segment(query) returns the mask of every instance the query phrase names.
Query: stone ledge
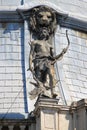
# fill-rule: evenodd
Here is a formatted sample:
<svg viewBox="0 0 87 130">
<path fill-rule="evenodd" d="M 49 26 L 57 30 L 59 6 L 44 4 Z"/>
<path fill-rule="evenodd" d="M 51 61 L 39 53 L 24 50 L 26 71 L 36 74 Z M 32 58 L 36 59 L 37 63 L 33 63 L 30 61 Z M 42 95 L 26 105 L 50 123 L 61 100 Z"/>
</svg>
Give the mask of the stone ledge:
<svg viewBox="0 0 87 130">
<path fill-rule="evenodd" d="M 50 104 L 58 104 L 59 100 L 59 99 L 48 98 L 44 97 L 40 97 L 39 99 L 39 96 L 35 104 L 36 107 L 37 103 Z"/>
<path fill-rule="evenodd" d="M 71 114 L 73 110 L 74 111 L 78 111 L 76 110 L 83 108 L 87 108 L 87 99 L 83 99 L 79 101 L 75 102 L 72 103 L 71 106 L 61 105 L 58 104 L 59 100 L 59 99 L 44 98 L 40 97 L 41 98 L 38 98 L 35 104 L 35 108 L 34 112 L 35 116 L 37 112 L 38 113 L 41 109 L 46 109 L 44 110 L 49 109 L 53 109 L 58 111 L 58 112 L 62 111 L 60 112 L 65 111 L 70 111 Z"/>
<path fill-rule="evenodd" d="M 30 117 L 27 119 L 20 119 L 22 120 L 18 119 L 2 119 L 4 120 L 0 119 L 0 125 L 11 125 L 9 124 L 14 125 L 20 125 L 24 124 L 25 125 L 29 125 L 33 123 L 36 123 L 35 117 Z"/>
<path fill-rule="evenodd" d="M 71 106 L 61 105 L 58 104 L 59 100 L 60 99 L 46 98 L 39 97 L 36 102 L 35 104 L 35 108 L 34 113 L 36 116 L 39 115 L 40 110 L 44 109 L 47 110 L 45 109 L 55 110 L 59 112 L 60 111 L 69 111 L 70 107 Z"/>
<path fill-rule="evenodd" d="M 80 130 L 78 128 L 82 127 L 81 128 L 81 130 L 83 129 L 86 130 L 86 124 L 87 120 L 86 113 L 87 113 L 86 109 L 87 103 L 87 99 L 83 99 L 79 101 L 75 102 L 72 103 L 71 106 L 66 106 L 58 105 L 58 101 L 60 100 L 56 99 L 40 98 L 38 98 L 36 104 L 35 103 L 35 108 L 34 112 L 36 119 L 36 130 L 62 130 L 62 129 L 67 130 L 69 130 L 67 129 L 72 130 L 72 128 L 76 130 Z"/>
</svg>

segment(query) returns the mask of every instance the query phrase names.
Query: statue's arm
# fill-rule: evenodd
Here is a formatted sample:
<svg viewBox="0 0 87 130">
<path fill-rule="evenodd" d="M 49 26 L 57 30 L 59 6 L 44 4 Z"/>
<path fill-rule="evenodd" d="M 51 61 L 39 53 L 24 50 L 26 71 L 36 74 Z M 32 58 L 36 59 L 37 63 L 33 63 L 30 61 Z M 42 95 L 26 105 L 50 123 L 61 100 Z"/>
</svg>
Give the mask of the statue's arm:
<svg viewBox="0 0 87 130">
<path fill-rule="evenodd" d="M 68 48 L 67 47 L 63 49 L 62 52 L 54 57 L 55 60 L 61 60 L 62 59 L 64 54 L 66 53 Z"/>
</svg>

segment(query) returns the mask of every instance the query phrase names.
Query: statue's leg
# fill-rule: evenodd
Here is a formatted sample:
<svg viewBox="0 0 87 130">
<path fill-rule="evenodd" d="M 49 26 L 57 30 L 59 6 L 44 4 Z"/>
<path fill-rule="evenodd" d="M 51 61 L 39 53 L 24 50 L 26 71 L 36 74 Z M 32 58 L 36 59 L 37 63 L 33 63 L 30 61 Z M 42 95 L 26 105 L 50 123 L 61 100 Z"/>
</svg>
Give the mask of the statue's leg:
<svg viewBox="0 0 87 130">
<path fill-rule="evenodd" d="M 49 81 L 50 79 L 49 83 L 51 91 L 52 98 L 54 98 L 58 95 L 55 93 L 55 89 L 54 91 L 57 81 L 55 78 L 55 72 L 53 64 L 52 66 L 51 64 L 48 70 L 49 77 Z"/>
<path fill-rule="evenodd" d="M 40 82 L 41 78 L 41 72 L 38 66 L 36 69 L 35 67 L 35 76 Z"/>
<path fill-rule="evenodd" d="M 53 78 L 53 88 L 55 88 L 57 81 L 55 75 L 56 77 L 54 65 L 51 65 L 50 68 L 51 74 Z"/>
<path fill-rule="evenodd" d="M 53 77 L 51 71 L 51 69 L 49 67 L 48 69 L 49 81 L 49 86 L 51 90 L 51 95 L 53 98 Z"/>
</svg>

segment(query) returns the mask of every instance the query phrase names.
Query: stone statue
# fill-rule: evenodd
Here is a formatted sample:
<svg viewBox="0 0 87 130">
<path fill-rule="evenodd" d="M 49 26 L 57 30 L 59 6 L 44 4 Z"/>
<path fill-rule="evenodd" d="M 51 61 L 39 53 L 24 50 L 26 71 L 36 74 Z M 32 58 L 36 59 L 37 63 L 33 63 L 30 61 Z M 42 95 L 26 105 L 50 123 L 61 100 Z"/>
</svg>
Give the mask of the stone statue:
<svg viewBox="0 0 87 130">
<path fill-rule="evenodd" d="M 46 6 L 40 6 L 32 9 L 29 16 L 31 16 L 27 20 L 29 23 L 29 28 L 32 34 L 33 39 L 29 44 L 31 48 L 30 50 L 29 61 L 29 70 L 32 72 L 34 80 L 36 81 L 35 83 L 31 82 L 35 87 L 29 94 L 30 94 L 30 98 L 33 99 L 37 96 L 40 95 L 48 96 L 49 97 L 54 98 L 57 96 L 55 92 L 54 91 L 55 86 L 57 82 L 57 81 L 55 78 L 55 74 L 54 65 L 56 61 L 61 59 L 65 53 L 66 53 L 70 43 L 69 40 L 67 33 L 66 31 L 66 34 L 68 42 L 68 46 L 62 50 L 62 51 L 59 55 L 55 56 L 54 55 L 54 49 L 52 45 L 52 38 L 54 37 L 57 26 L 57 21 L 56 12 L 52 9 Z M 51 94 L 48 93 L 49 89 L 51 93 Z"/>
<path fill-rule="evenodd" d="M 56 12 L 52 9 L 45 6 L 39 6 L 41 7 L 34 8 L 31 13 L 30 18 L 30 29 L 32 33 L 32 35 L 36 38 L 30 44 L 31 47 L 29 61 L 29 69 L 33 74 L 34 80 L 35 78 L 36 83 L 31 83 L 34 84 L 36 88 L 32 91 L 30 92 L 31 98 L 35 96 L 35 97 L 40 94 L 41 95 L 43 95 L 51 97 L 55 97 L 57 96 L 54 91 L 55 86 L 57 82 L 55 78 L 55 75 L 54 64 L 57 60 L 61 59 L 66 52 L 68 48 L 69 44 L 68 45 L 67 47 L 63 49 L 61 53 L 59 55 L 55 56 L 54 55 L 53 49 L 54 49 L 52 45 L 52 37 L 54 36 L 57 25 Z M 51 91 L 51 95 L 49 95 L 46 91 L 50 89 Z M 68 43 L 69 43 L 69 39 L 68 39 Z M 68 35 L 67 37 L 68 38 Z"/>
</svg>

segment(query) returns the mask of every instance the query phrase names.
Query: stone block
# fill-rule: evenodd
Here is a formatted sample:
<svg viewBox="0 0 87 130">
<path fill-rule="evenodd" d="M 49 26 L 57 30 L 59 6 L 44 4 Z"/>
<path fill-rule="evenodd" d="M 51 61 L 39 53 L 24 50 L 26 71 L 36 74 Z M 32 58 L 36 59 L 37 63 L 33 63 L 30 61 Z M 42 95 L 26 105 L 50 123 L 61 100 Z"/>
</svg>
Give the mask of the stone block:
<svg viewBox="0 0 87 130">
<path fill-rule="evenodd" d="M 5 84 L 4 80 L 0 80 L 0 86 L 5 86 Z"/>
<path fill-rule="evenodd" d="M 2 2 L 2 1 L 3 0 L 0 0 L 0 6 Z"/>
<path fill-rule="evenodd" d="M 19 32 L 12 32 L 11 31 L 10 36 L 11 41 L 18 41 L 19 36 Z"/>
<path fill-rule="evenodd" d="M 82 74 L 81 76 L 81 74 L 77 74 L 77 79 L 82 81 L 85 82 L 86 82 L 87 76 Z"/>
<path fill-rule="evenodd" d="M 80 72 L 80 68 L 76 66 L 69 65 L 69 71 L 74 73 L 79 74 Z"/>
<path fill-rule="evenodd" d="M 6 68 L 4 67 L 0 67 L 0 73 L 2 74 L 6 72 Z"/>
<path fill-rule="evenodd" d="M 87 35 L 86 35 L 83 33 L 86 37 L 81 39 L 81 43 L 83 43 L 81 45 L 85 47 L 87 47 L 86 43 L 86 39 Z"/>
<path fill-rule="evenodd" d="M 2 61 L 2 62 L 0 61 L 0 65 L 2 67 L 2 66 L 5 67 L 8 69 L 11 67 L 13 68 L 13 67 L 20 67 L 21 68 L 21 67 L 24 67 L 24 64 L 21 64 L 25 62 L 23 60 L 18 60 L 16 61 L 16 60 L 4 60 L 4 61 Z M 21 62 L 23 62 L 21 63 Z"/>
<path fill-rule="evenodd" d="M 55 126 L 56 120 L 55 121 L 56 117 L 54 116 L 56 116 L 54 111 L 50 110 L 52 111 L 49 110 L 48 112 L 46 111 L 44 111 L 43 115 L 42 119 L 43 118 L 41 123 L 43 123 L 41 124 L 45 127 L 42 127 L 46 130 L 50 129 L 55 130 Z M 42 114 L 42 113 L 41 112 L 41 114 Z"/>
<path fill-rule="evenodd" d="M 71 44 L 70 49 L 70 50 L 74 51 L 79 52 L 79 51 L 81 48 L 82 47 L 76 44 Z"/>
<path fill-rule="evenodd" d="M 0 92 L 4 93 L 5 92 L 11 92 L 12 91 L 12 87 L 7 87 L 3 86 L 2 88 L 0 85 Z"/>
<path fill-rule="evenodd" d="M 17 97 L 15 101 L 15 103 L 24 104 L 24 98 L 21 98 Z M 14 98 L 11 98 L 11 101 L 14 102 Z"/>
<path fill-rule="evenodd" d="M 84 68 L 84 62 L 81 60 L 74 59 L 74 65 L 78 67 Z"/>
<path fill-rule="evenodd" d="M 2 109 L 4 108 L 4 104 L 2 103 L 0 103 L 0 109 Z M 1 111 L 2 110 L 0 110 L 0 111 Z"/>
<path fill-rule="evenodd" d="M 23 48 L 23 46 L 13 46 L 13 52 L 17 53 L 21 53 L 19 54 L 23 53 L 24 50 L 20 48 Z"/>
<path fill-rule="evenodd" d="M 75 91 L 71 91 L 70 93 L 71 97 L 76 97 L 76 92 Z"/>
<path fill-rule="evenodd" d="M 78 52 L 70 50 L 69 52 L 68 50 L 68 57 L 72 57 L 73 58 L 78 59 Z"/>
<path fill-rule="evenodd" d="M 22 73 L 22 68 L 20 67 L 15 67 L 17 66 L 13 67 L 6 67 L 6 68 L 4 66 L 4 68 L 2 68 L 3 71 L 4 69 L 5 68 L 5 69 L 5 73 L 10 73 L 11 75 L 11 73 L 15 74 L 13 73 L 18 74 L 22 74 L 23 72 Z"/>
<path fill-rule="evenodd" d="M 68 77 L 66 80 L 67 84 L 72 85 L 72 79 L 68 79 Z"/>
<path fill-rule="evenodd" d="M 5 98 L 10 98 L 15 97 L 13 98 L 17 97 L 18 93 L 16 93 L 8 92 L 7 94 L 7 92 L 3 95 L 5 95 Z"/>
<path fill-rule="evenodd" d="M 4 109 L 7 109 L 11 107 L 11 103 L 4 103 L 3 106 Z"/>
<path fill-rule="evenodd" d="M 67 71 L 69 72 L 65 72 L 65 77 L 71 79 L 76 79 L 77 77 L 76 73 L 71 72 Z"/>
<path fill-rule="evenodd" d="M 83 47 L 82 45 L 81 49 L 82 53 L 87 55 L 87 47 Z"/>
<path fill-rule="evenodd" d="M 11 0 L 5 1 L 7 0 L 2 0 L 1 3 L 1 5 L 8 6 L 15 6 L 20 5 L 20 1 L 18 0 L 13 1 L 13 3 Z"/>
<path fill-rule="evenodd" d="M 17 74 L 12 74 L 12 79 L 14 80 L 18 79 L 16 80 L 23 80 L 23 74 L 19 74 L 15 73 Z"/>
<path fill-rule="evenodd" d="M 86 61 L 87 63 L 87 54 L 84 54 L 84 51 L 83 53 L 79 53 L 78 55 L 78 59 L 84 61 Z"/>
<path fill-rule="evenodd" d="M 78 126 L 78 130 L 83 130 L 81 129 L 86 130 L 86 119 L 85 110 L 83 109 L 79 111 L 78 114 L 78 121 L 77 119 Z"/>
<path fill-rule="evenodd" d="M 20 103 L 18 103 L 14 102 L 11 108 L 13 109 L 14 108 L 20 108 L 20 104 L 23 105 Z M 21 108 L 22 108 L 22 107 L 21 106 Z M 24 107 L 23 106 L 23 108 L 24 108 Z"/>
<path fill-rule="evenodd" d="M 78 86 L 83 86 L 83 82 L 79 80 L 73 79 L 72 81 L 73 85 Z"/>
<path fill-rule="evenodd" d="M 12 74 L 8 73 L 10 74 L 6 74 L 5 72 L 4 76 L 5 80 L 12 80 Z"/>
<path fill-rule="evenodd" d="M 80 92 L 80 95 L 81 99 L 87 98 L 87 94 L 85 93 Z"/>
<path fill-rule="evenodd" d="M 84 68 L 87 69 L 87 62 L 85 60 L 84 63 Z"/>
<path fill-rule="evenodd" d="M 83 93 L 87 94 L 87 88 L 80 87 L 82 88 L 80 88 L 81 92 L 82 93 Z"/>
<path fill-rule="evenodd" d="M 87 82 L 83 82 L 84 85 L 83 85 L 86 89 L 87 87 Z"/>
<path fill-rule="evenodd" d="M 77 93 L 80 93 L 80 86 L 75 86 L 74 84 L 74 90 L 73 91 Z"/>
<path fill-rule="evenodd" d="M 40 112 L 39 110 L 40 114 L 40 121 L 39 119 L 41 126 L 40 124 L 39 129 L 36 123 L 36 130 L 44 130 L 42 129 L 49 130 L 57 130 L 58 128 L 58 122 L 57 124 L 58 119 L 57 115 L 57 111 L 51 107 L 49 108 L 45 107 L 47 108 L 43 107 L 43 108 Z M 39 104 L 37 103 L 45 105 L 46 103 L 46 105 L 49 104 L 49 106 L 53 106 L 53 103 L 55 106 L 58 102 L 59 101 L 55 99 L 43 98 L 39 98 L 36 103 L 35 106 L 36 106 Z M 37 116 L 37 120 L 38 122 L 38 118 Z"/>
<path fill-rule="evenodd" d="M 75 92 L 76 91 L 74 86 L 69 84 L 69 89 L 71 92 Z M 72 95 L 71 94 L 71 96 L 72 96 Z"/>
<path fill-rule="evenodd" d="M 72 58 L 64 57 L 63 62 L 65 63 L 63 64 L 70 65 L 75 65 L 74 59 Z"/>
<path fill-rule="evenodd" d="M 59 116 L 59 130 L 64 130 L 62 129 L 67 130 L 69 130 L 67 129 L 72 130 L 72 119 L 68 112 L 67 111 L 64 115 L 64 113 L 60 113 Z"/>
<path fill-rule="evenodd" d="M 20 107 L 16 108 L 12 108 L 11 111 L 13 113 L 23 113 L 21 114 L 25 113 L 25 112 L 24 108 L 18 108 Z M 15 114 L 16 118 L 18 117 L 16 116 Z M 24 118 L 24 116 L 21 117 Z M 13 117 L 14 117 L 14 116 L 13 115 Z M 20 118 L 20 117 L 19 116 L 19 118 Z"/>
<path fill-rule="evenodd" d="M 70 41 L 73 45 L 77 43 L 77 38 L 75 34 L 75 36 L 71 35 L 69 37 Z"/>
<path fill-rule="evenodd" d="M 21 102 L 19 104 L 19 108 L 25 108 L 25 105 L 26 101 L 25 103 Z"/>
<path fill-rule="evenodd" d="M 0 92 L 0 99 L 3 99 L 4 97 L 4 93 Z"/>
<path fill-rule="evenodd" d="M 5 114 L 8 110 L 8 108 L 4 109 L 5 108 L 1 108 L 0 111 L 0 118 L 2 118 L 6 115 Z M 9 110 L 9 112 L 10 112 L 10 111 Z M 3 115 L 3 113 L 4 113 L 4 114 Z"/>
<path fill-rule="evenodd" d="M 81 74 L 85 76 L 87 76 L 87 69 L 81 68 L 80 71 Z"/>
<path fill-rule="evenodd" d="M 12 87 L 12 92 L 23 92 L 23 87 L 22 87 L 16 86 L 18 87 Z"/>
<path fill-rule="evenodd" d="M 5 74 L 0 74 L 0 79 L 5 81 L 6 77 L 5 79 Z"/>
<path fill-rule="evenodd" d="M 0 53 L 0 62 L 1 60 L 5 60 L 6 54 L 4 53 Z M 2 61 L 2 62 L 3 62 L 4 61 Z"/>
<path fill-rule="evenodd" d="M 22 92 L 19 93 L 19 98 L 24 98 L 24 93 Z"/>
<path fill-rule="evenodd" d="M 24 82 L 21 80 L 6 80 L 5 83 L 6 86 L 11 86 L 15 87 L 16 86 L 23 86 Z"/>
<path fill-rule="evenodd" d="M 3 98 L 1 99 L 3 104 L 7 103 L 11 103 L 11 101 L 12 103 L 11 98 Z"/>
</svg>

